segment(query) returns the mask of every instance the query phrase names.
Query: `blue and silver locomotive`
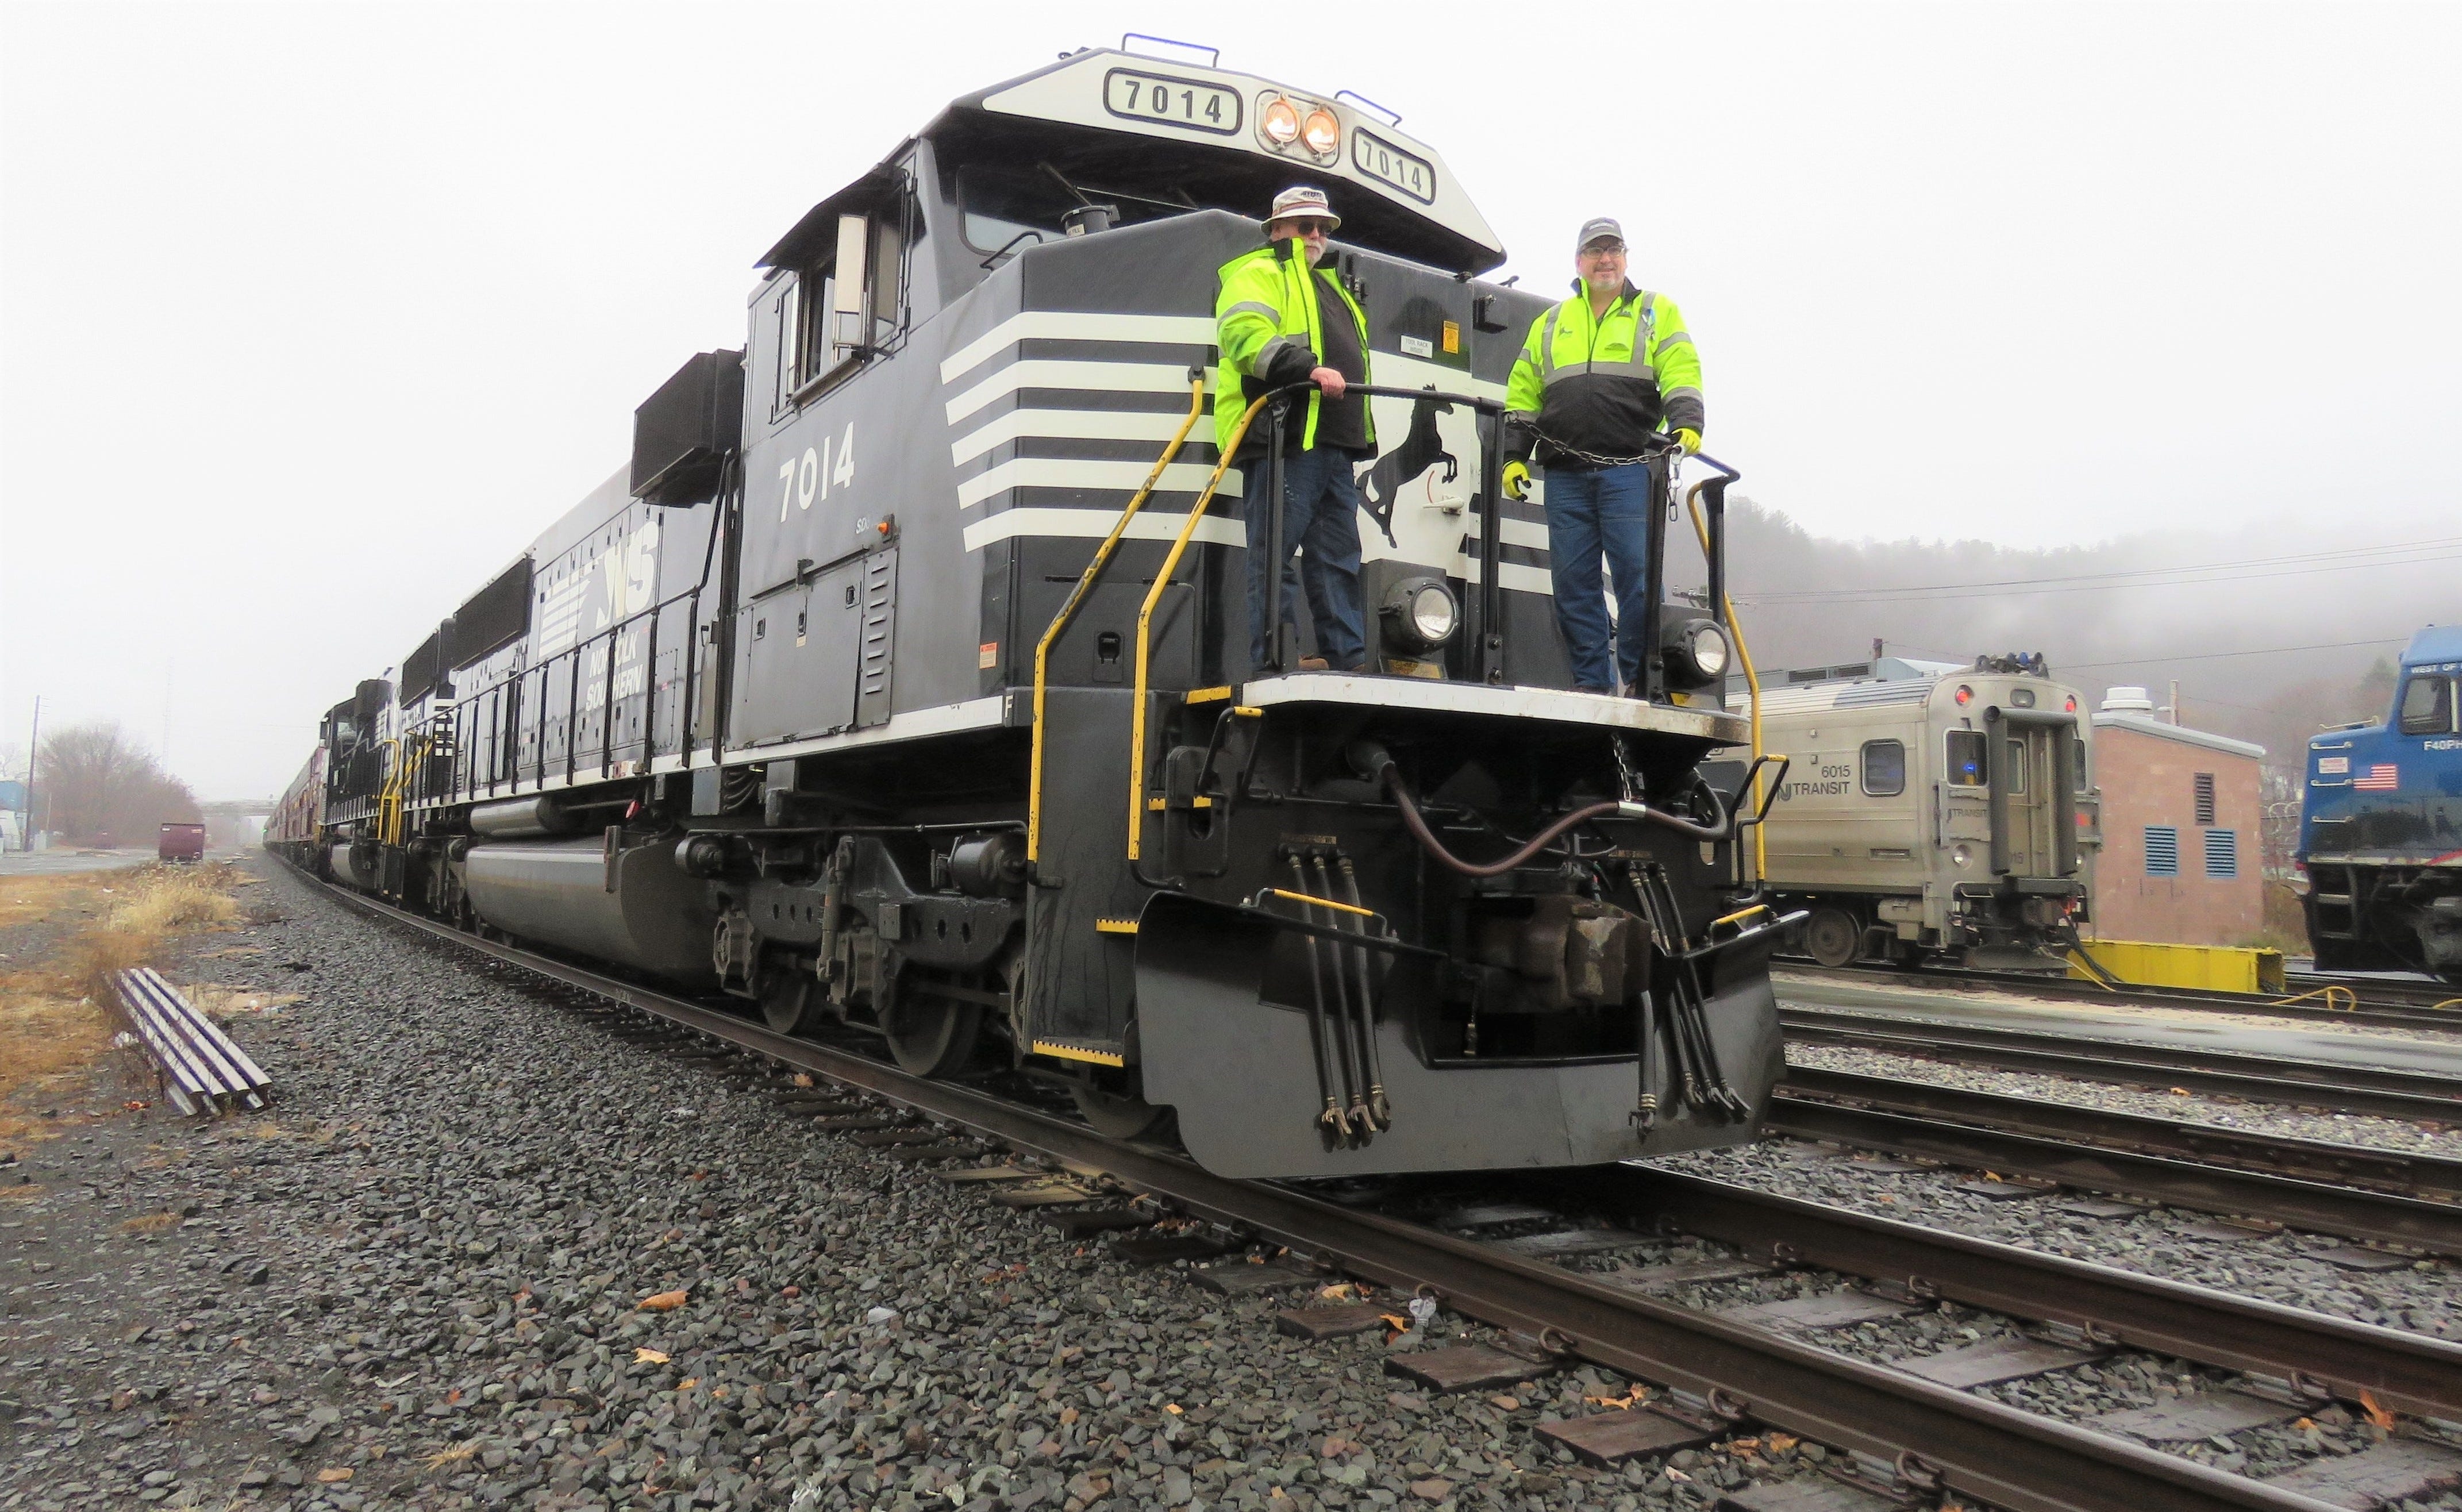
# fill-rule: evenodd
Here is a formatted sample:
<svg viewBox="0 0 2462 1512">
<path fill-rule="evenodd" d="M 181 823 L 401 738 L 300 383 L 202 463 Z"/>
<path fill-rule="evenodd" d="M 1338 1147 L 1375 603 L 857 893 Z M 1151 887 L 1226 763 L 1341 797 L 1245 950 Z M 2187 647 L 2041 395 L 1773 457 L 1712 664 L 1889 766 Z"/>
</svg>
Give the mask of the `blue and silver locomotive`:
<svg viewBox="0 0 2462 1512">
<path fill-rule="evenodd" d="M 2310 940 L 2320 969 L 2410 969 L 2462 983 L 2462 724 L 2457 724 L 2457 687 L 2462 687 L 2462 626 L 2419 630 L 2403 654 L 2391 709 L 2384 721 L 2332 729 L 2310 739 L 2300 852 L 2310 888 L 2304 906 Z"/>
</svg>

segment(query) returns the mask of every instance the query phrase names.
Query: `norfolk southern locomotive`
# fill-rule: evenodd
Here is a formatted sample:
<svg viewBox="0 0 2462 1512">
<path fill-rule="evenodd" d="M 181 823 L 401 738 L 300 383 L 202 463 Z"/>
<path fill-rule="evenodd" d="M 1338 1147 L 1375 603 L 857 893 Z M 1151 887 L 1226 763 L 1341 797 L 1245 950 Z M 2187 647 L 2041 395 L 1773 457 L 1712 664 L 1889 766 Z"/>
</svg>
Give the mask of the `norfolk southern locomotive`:
<svg viewBox="0 0 2462 1512">
<path fill-rule="evenodd" d="M 2462 690 L 2462 627 L 2426 627 L 2415 634 L 2403 655 L 2391 707 L 2386 720 L 2330 730 L 2310 738 L 2299 858 L 2307 876 L 2306 922 L 2317 965 L 2322 969 L 2414 969 L 2462 984 L 2462 719 L 2457 719 L 2457 692 Z"/>
<path fill-rule="evenodd" d="M 869 1032 L 906 1069 L 941 1077 L 994 1062 L 1067 1084 L 1091 1123 L 1122 1135 L 1168 1130 L 1218 1173 L 1293 1177 L 1590 1163 L 1750 1139 L 1782 1063 L 1765 957 L 1786 922 L 1742 892 L 1734 799 L 1700 779 L 1703 755 L 1747 735 L 1707 688 L 1717 630 L 1671 604 L 1642 699 L 1570 692 L 1535 502 L 1499 507 L 1497 424 L 1513 354 L 1542 300 L 1480 279 L 1503 252 L 1436 152 L 1341 101 L 1239 74 L 1090 51 L 958 101 L 875 169 L 815 206 L 760 259 L 745 350 L 699 355 L 637 411 L 633 461 L 464 602 L 401 665 L 335 706 L 272 843 L 338 880 L 470 928 L 752 1004 L 782 1032 Z M 1209 426 L 1216 269 L 1260 241 L 1256 214 L 1290 183 L 1327 188 L 1345 228 L 1328 261 L 1370 313 L 1381 457 L 1363 464 L 1372 672 L 1302 673 L 1293 645 L 1248 666 L 1240 479 Z M 1717 484 L 1707 488 L 1715 591 L 1724 551 Z"/>
</svg>

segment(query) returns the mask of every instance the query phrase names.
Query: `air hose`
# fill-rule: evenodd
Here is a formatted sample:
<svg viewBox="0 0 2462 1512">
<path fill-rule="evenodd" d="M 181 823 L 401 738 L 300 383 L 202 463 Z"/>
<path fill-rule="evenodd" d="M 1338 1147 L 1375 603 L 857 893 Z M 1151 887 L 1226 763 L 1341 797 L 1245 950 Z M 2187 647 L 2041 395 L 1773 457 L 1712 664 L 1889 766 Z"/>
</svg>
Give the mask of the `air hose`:
<svg viewBox="0 0 2462 1512">
<path fill-rule="evenodd" d="M 1559 818 L 1504 858 L 1491 863 L 1469 863 L 1451 853 L 1428 824 L 1391 753 L 1374 742 L 1354 742 L 1349 752 L 1352 767 L 1364 777 L 1391 792 L 1408 829 L 1431 857 L 1461 875 L 1483 878 L 1500 875 L 1524 865 L 1576 827 L 1604 817 L 1653 822 L 1698 840 L 1717 841 L 1728 837 L 1734 817 L 1722 807 L 1717 823 L 1703 825 L 1638 802 L 1606 801 L 1587 805 Z"/>
</svg>

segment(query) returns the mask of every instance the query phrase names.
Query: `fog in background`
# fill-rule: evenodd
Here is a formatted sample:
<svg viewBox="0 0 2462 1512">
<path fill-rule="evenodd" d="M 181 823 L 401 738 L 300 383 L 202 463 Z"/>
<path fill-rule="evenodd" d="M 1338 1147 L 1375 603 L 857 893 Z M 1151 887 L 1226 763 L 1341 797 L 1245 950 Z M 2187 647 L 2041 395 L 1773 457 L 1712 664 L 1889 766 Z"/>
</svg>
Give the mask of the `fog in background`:
<svg viewBox="0 0 2462 1512">
<path fill-rule="evenodd" d="M 1527 287 L 1559 288 L 1581 218 L 1622 215 L 1638 280 L 1679 299 L 1704 356 L 1712 443 L 1772 520 L 1739 529 L 1737 581 L 1781 663 L 1859 658 L 1874 635 L 1919 655 L 2039 647 L 2068 667 L 2089 685 L 2177 676 L 2198 701 L 2361 674 L 2378 649 L 2171 662 L 2199 653 L 2402 637 L 2423 618 L 2462 616 L 2453 561 L 2407 549 L 2350 571 L 2217 578 L 2119 592 L 1783 601 L 1775 596 L 2256 559 L 2462 534 L 2462 8 L 2372 5 L 1337 7 L 1288 16 L 1191 6 L 15 5 L 0 12 L 0 729 L 18 744 L 36 693 L 51 724 L 117 718 L 206 798 L 270 794 L 304 758 L 317 712 L 384 668 L 627 455 L 631 410 L 691 352 L 741 344 L 752 260 L 801 214 L 960 96 L 1134 28 L 1219 44 L 1226 67 L 1382 100 L 1440 152 L 1502 234 Z"/>
</svg>

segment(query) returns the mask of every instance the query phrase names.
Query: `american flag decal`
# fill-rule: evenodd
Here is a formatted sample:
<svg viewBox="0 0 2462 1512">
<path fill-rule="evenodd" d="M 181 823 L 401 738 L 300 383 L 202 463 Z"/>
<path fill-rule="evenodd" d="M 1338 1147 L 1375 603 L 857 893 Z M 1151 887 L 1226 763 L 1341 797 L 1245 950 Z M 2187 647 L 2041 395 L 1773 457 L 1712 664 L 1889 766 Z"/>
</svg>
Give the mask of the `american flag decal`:
<svg viewBox="0 0 2462 1512">
<path fill-rule="evenodd" d="M 2396 790 L 2399 785 L 2398 768 L 2395 764 L 2372 764 L 2365 774 L 2355 778 L 2352 785 L 2355 789 L 2389 791 Z"/>
</svg>

